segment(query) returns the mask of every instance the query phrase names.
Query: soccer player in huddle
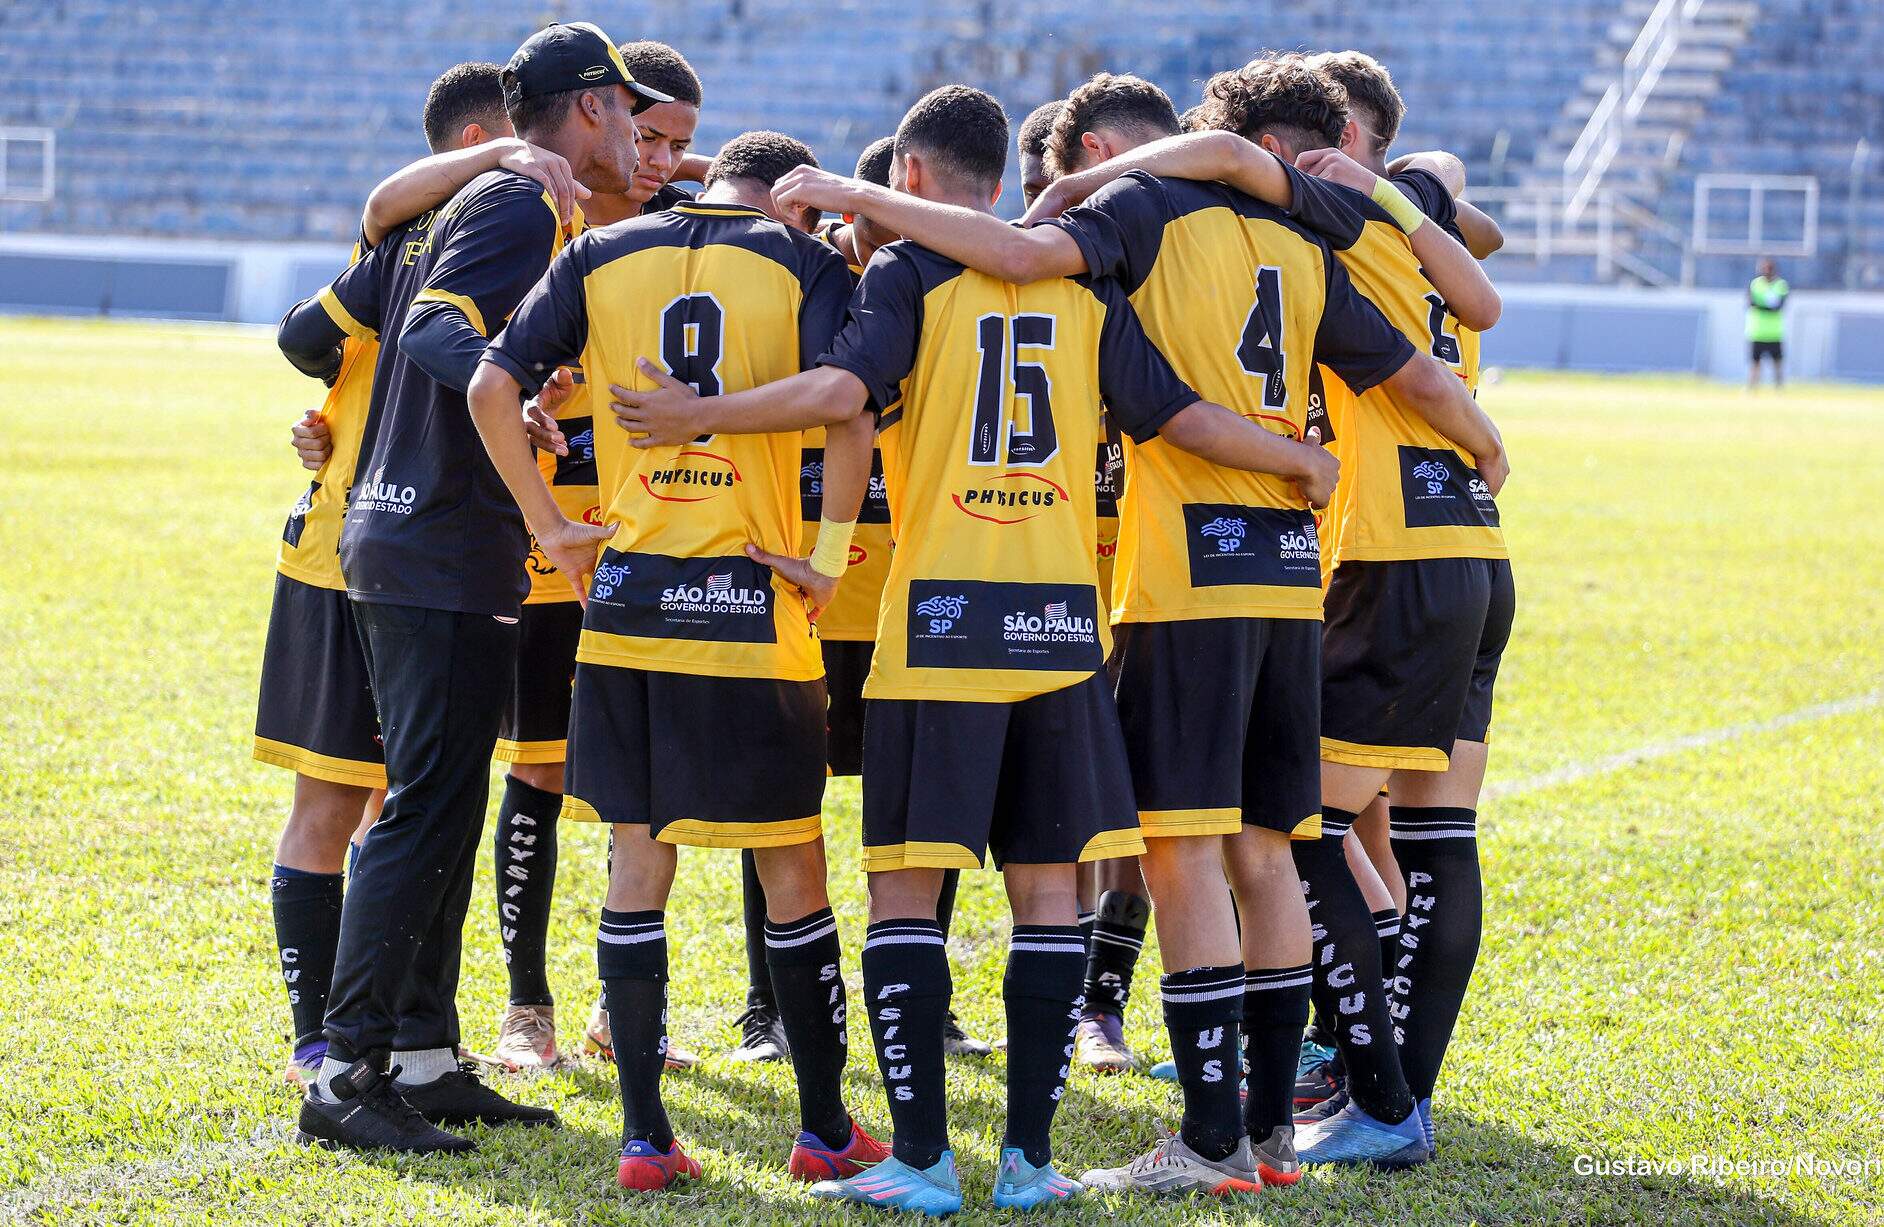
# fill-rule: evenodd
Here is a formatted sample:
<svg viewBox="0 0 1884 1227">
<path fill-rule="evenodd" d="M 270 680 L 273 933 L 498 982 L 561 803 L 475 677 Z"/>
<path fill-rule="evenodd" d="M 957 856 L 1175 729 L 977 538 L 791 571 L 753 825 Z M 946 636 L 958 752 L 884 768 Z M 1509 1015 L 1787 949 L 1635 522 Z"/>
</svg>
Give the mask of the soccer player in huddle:
<svg viewBox="0 0 1884 1227">
<path fill-rule="evenodd" d="M 1290 1111 L 1296 1056 L 1308 1003 L 1310 936 L 1291 847 L 1316 842 L 1321 818 L 1318 771 L 1320 570 L 1311 503 L 1287 483 L 1199 461 L 1157 439 L 1130 448 L 1112 617 L 1119 625 L 1118 692 L 1166 966 L 1161 987 L 1186 1109 L 1183 1129 L 1134 1164 L 1087 1177 L 1103 1187 L 1214 1191 L 1296 1178 Z M 1056 224 L 1015 231 L 960 209 L 941 209 L 827 182 L 800 197 L 829 207 L 870 208 L 907 234 L 1016 282 L 1089 271 L 1119 278 L 1147 325 L 1191 384 L 1284 438 L 1316 439 L 1309 422 L 1319 391 L 1317 357 L 1363 388 L 1385 383 L 1441 419 L 1469 420 L 1477 412 L 1449 372 L 1411 347 L 1354 288 L 1325 242 L 1273 205 L 1225 186 L 1132 173 Z M 1068 98 L 1047 153 L 1055 168 L 1077 173 L 1179 130 L 1170 101 L 1144 80 L 1103 74 Z M 1281 203 L 1342 191 L 1267 157 L 1260 194 Z M 1216 1075 L 1235 1060 L 1238 1021 L 1248 1028 L 1250 1095 L 1240 1122 L 1235 1086 Z M 1241 944 L 1222 865 L 1227 860 L 1243 922 Z M 1201 1050 L 1196 1037 L 1229 1035 L 1223 1052 Z"/>
<path fill-rule="evenodd" d="M 845 580 L 817 623 L 829 694 L 827 750 L 832 776 L 856 776 L 861 770 L 863 715 L 862 685 L 870 663 L 879 604 L 893 546 L 880 454 L 873 450 L 870 483 L 851 543 Z M 752 852 L 742 852 L 742 889 L 748 980 L 746 1007 L 739 1017 L 741 1040 L 730 1056 L 739 1062 L 788 1059 L 790 1045 L 780 1021 L 765 954 L 766 901 Z M 898 238 L 863 216 L 825 221 L 815 233 L 844 257 L 854 282 L 877 250 Z M 801 484 L 805 549 L 814 545 L 821 517 L 824 443 L 822 427 L 806 431 Z M 857 178 L 887 186 L 893 138 L 875 140 L 859 155 L 855 170 Z M 988 1043 L 967 1035 L 952 1012 L 946 1025 L 945 1046 L 949 1055 L 983 1057 L 993 1051 Z M 945 870 L 937 917 L 946 936 L 954 906 L 960 870 Z"/>
<path fill-rule="evenodd" d="M 361 468 L 371 476 L 355 484 L 341 538 L 341 559 L 384 737 L 389 788 L 383 813 L 363 846 L 343 905 L 333 987 L 324 1024 L 329 1050 L 301 1110 L 300 1136 L 338 1146 L 429 1152 L 472 1150 L 473 1141 L 435 1127 L 439 1123 L 556 1123 L 554 1113 L 509 1103 L 458 1066 L 456 992 L 461 936 L 484 815 L 489 765 L 515 658 L 529 544 L 522 518 L 472 432 L 464 394 L 493 324 L 506 318 L 564 241 L 568 228 L 551 197 L 523 175 L 494 170 L 462 189 L 420 244 L 381 247 L 344 273 L 312 310 L 292 312 L 281 328 L 283 350 L 301 361 L 330 351 L 350 325 L 398 338 L 380 354 Z M 552 24 L 525 41 L 502 73 L 506 112 L 522 136 L 563 156 L 579 179 L 604 190 L 625 191 L 635 165 L 632 113 L 667 96 L 635 83 L 612 43 L 594 26 Z M 538 541 L 558 565 L 586 566 L 602 530 L 559 519 L 560 536 Z"/>
<path fill-rule="evenodd" d="M 311 356 L 307 371 L 331 381 L 325 403 L 295 426 L 296 447 L 315 476 L 287 519 L 278 552 L 276 587 L 262 669 L 254 757 L 296 771 L 295 794 L 270 880 L 279 955 L 294 1018 L 294 1046 L 286 1075 L 297 1085 L 312 1079 L 326 1051 L 322 1027 L 338 938 L 347 842 L 365 815 L 376 813 L 386 777 L 378 720 L 339 560 L 340 529 L 367 425 L 380 344 L 378 333 L 349 319 L 331 296 L 296 308 L 339 312 L 339 344 Z M 529 173 L 561 194 L 565 210 L 575 186 L 562 159 L 515 139 L 504 109 L 498 64 L 466 63 L 449 69 L 431 84 L 423 110 L 423 130 L 435 156 L 403 169 L 377 188 L 368 200 L 356 260 L 379 245 L 422 242 L 443 202 L 472 177 L 500 166 Z"/>
<path fill-rule="evenodd" d="M 667 447 L 608 428 L 597 437 L 607 546 L 593 566 L 578 655 L 565 811 L 613 824 L 614 851 L 597 944 L 625 1118 L 617 1179 L 625 1189 L 658 1190 L 702 1173 L 674 1135 L 660 1096 L 668 963 L 664 913 L 676 869 L 675 844 L 753 849 L 766 892 L 768 968 L 793 1056 L 802 1124 L 788 1166 L 801 1179 L 852 1175 L 886 1152 L 850 1118 L 840 1089 L 847 1048 L 837 926 L 827 900 L 820 809 L 826 769 L 824 667 L 810 626 L 840 577 L 869 475 L 872 425 L 854 405 L 827 425 L 824 521 L 811 559 L 798 557 L 802 434 L 795 428 L 746 435 L 694 430 Z M 633 386 L 694 387 L 710 395 L 766 383 L 809 365 L 832 340 L 850 297 L 843 259 L 806 233 L 810 215 L 773 209 L 769 187 L 791 166 L 813 162 L 809 149 L 776 133 L 748 133 L 721 149 L 700 198 L 580 238 L 557 260 L 483 359 L 469 401 L 493 463 L 539 536 L 565 536 L 573 528 L 528 458 L 516 410 L 518 395 L 572 362 L 620 397 Z"/>
<path fill-rule="evenodd" d="M 1391 775 L 1396 804 L 1415 797 L 1454 754 L 1481 754 L 1492 683 L 1510 620 L 1510 583 L 1494 498 L 1509 468 L 1497 429 L 1468 398 L 1465 413 L 1442 419 L 1389 385 L 1358 395 L 1336 378 L 1326 380 L 1328 430 L 1346 476 L 1320 534 L 1337 562 L 1326 597 L 1322 693 L 1322 837 L 1294 848 L 1314 919 L 1317 1010 L 1334 1021 L 1347 1084 L 1297 1120 L 1303 1161 L 1407 1165 L 1430 1158 L 1429 1104 L 1413 1097 L 1401 1066 L 1381 979 L 1379 935 L 1347 860 L 1344 835 Z M 1384 178 L 1370 198 L 1352 190 L 1296 195 L 1291 212 L 1325 238 L 1358 287 L 1415 346 L 1452 370 L 1461 389 L 1476 389 L 1475 349 L 1461 345 L 1460 328 L 1486 328 L 1497 319 L 1498 298 L 1469 252 Z M 1279 161 L 1326 168 L 1347 124 L 1348 98 L 1339 83 L 1312 71 L 1300 55 L 1274 55 L 1211 78 L 1199 118 L 1208 131 L 1176 139 L 1054 185 L 1076 201 L 1132 164 L 1169 174 L 1252 185 L 1258 192 Z"/>
<path fill-rule="evenodd" d="M 1157 437 L 1231 467 L 1278 474 L 1325 499 L 1336 473 L 1325 451 L 1263 429 L 1186 387 L 1145 335 L 1120 286 L 1103 277 L 1055 277 L 1014 288 L 909 241 L 884 248 L 865 272 L 844 331 L 816 370 L 745 394 L 697 401 L 667 393 L 642 398 L 629 424 L 675 434 L 744 427 L 865 403 L 878 415 L 896 541 L 867 689 L 864 838 L 872 917 L 863 959 L 865 994 L 895 1129 L 893 1157 L 866 1174 L 813 1187 L 814 1195 L 941 1215 L 961 1206 L 948 1138 L 941 1041 L 951 987 L 934 908 L 941 868 L 976 866 L 989 846 L 1004 874 L 1015 923 L 1003 992 L 1009 1016 L 1008 1116 L 994 1203 L 1024 1209 L 1061 1200 L 1078 1189 L 1051 1166 L 1050 1126 L 1069 1065 L 1085 955 L 1076 920 L 1076 862 L 1143 851 L 1116 710 L 1102 669 L 1109 637 L 1097 590 L 1095 501 L 1087 467 L 1101 436 L 1101 399 L 1138 443 Z M 891 192 L 839 179 L 872 206 L 847 210 L 882 220 L 899 193 L 977 213 L 1004 232 L 990 211 L 1005 167 L 1008 126 L 998 103 L 978 90 L 950 85 L 921 99 L 898 126 Z M 798 170 L 773 195 L 795 208 L 820 175 Z M 1235 1111 L 1234 1066 L 1217 1069 Z"/>
</svg>

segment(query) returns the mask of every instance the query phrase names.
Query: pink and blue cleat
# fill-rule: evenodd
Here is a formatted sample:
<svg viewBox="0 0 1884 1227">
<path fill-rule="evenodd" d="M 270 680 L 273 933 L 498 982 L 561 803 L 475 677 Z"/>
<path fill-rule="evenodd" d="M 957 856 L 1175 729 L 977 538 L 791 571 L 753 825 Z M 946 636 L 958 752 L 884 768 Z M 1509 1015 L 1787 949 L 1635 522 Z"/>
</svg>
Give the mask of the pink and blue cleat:
<svg viewBox="0 0 1884 1227">
<path fill-rule="evenodd" d="M 952 1151 L 944 1151 L 936 1163 L 927 1169 L 917 1169 L 891 1156 L 850 1178 L 823 1181 L 813 1185 L 809 1191 L 814 1198 L 916 1213 L 931 1217 L 944 1217 L 961 1210 L 962 1198 Z"/>
<path fill-rule="evenodd" d="M 998 1208 L 1025 1211 L 1065 1202 L 1083 1190 L 1080 1184 L 1058 1172 L 1050 1162 L 1037 1167 L 1028 1162 L 1020 1148 L 1007 1147 L 1002 1149 L 999 1170 L 992 1195 L 993 1204 Z"/>
</svg>

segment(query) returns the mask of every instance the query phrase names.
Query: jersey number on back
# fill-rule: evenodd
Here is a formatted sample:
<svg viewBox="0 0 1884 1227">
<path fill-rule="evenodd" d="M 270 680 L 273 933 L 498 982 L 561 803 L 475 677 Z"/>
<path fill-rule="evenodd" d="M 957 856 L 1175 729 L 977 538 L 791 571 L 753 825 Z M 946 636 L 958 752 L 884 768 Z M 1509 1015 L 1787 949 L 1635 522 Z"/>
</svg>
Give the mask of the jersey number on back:
<svg viewBox="0 0 1884 1227">
<path fill-rule="evenodd" d="M 988 313 L 977 320 L 978 366 L 975 407 L 968 458 L 971 465 L 1043 465 L 1057 454 L 1059 446 L 1052 415 L 1050 375 L 1039 362 L 1022 360 L 1023 349 L 1053 349 L 1055 341 L 1055 316 L 1034 313 L 1009 316 Z M 1023 423 L 1019 402 L 1026 402 Z"/>
<path fill-rule="evenodd" d="M 720 371 L 724 341 L 724 311 L 714 294 L 703 293 L 677 297 L 663 309 L 661 316 L 661 361 L 673 377 L 690 384 L 701 397 L 718 396 L 722 390 Z M 706 442 L 712 436 L 701 435 L 694 442 Z"/>
<path fill-rule="evenodd" d="M 1429 307 L 1428 326 L 1432 336 L 1431 355 L 1453 367 L 1461 366 L 1462 356 L 1457 337 L 1444 331 L 1448 316 L 1448 308 L 1442 297 L 1436 292 L 1423 296 Z"/>
<path fill-rule="evenodd" d="M 1256 270 L 1255 300 L 1247 317 L 1237 354 L 1241 366 L 1248 373 L 1263 379 L 1262 404 L 1265 409 L 1282 410 L 1287 409 L 1286 362 L 1284 350 L 1281 268 L 1274 266 L 1261 266 Z"/>
</svg>

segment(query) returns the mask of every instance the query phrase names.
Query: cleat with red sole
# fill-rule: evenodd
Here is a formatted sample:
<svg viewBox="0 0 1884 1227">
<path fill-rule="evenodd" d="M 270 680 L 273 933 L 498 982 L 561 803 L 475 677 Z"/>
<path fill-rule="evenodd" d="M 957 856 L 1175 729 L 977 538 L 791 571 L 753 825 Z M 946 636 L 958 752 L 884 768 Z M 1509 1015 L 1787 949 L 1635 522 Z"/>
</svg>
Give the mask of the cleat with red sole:
<svg viewBox="0 0 1884 1227">
<path fill-rule="evenodd" d="M 616 1183 L 623 1189 L 652 1192 L 664 1190 L 684 1180 L 699 1180 L 702 1175 L 701 1165 L 685 1153 L 677 1139 L 664 1153 L 645 1140 L 633 1140 L 622 1148 Z"/>
<path fill-rule="evenodd" d="M 821 1181 L 847 1179 L 889 1158 L 891 1147 L 871 1136 L 852 1120 L 850 1137 L 845 1147 L 834 1151 L 810 1131 L 801 1132 L 794 1143 L 788 1163 L 789 1174 L 796 1179 L 813 1183 Z"/>
<path fill-rule="evenodd" d="M 1275 1126 L 1262 1141 L 1252 1140 L 1252 1149 L 1258 1172 L 1265 1186 L 1290 1186 L 1298 1183 L 1301 1177 L 1301 1166 L 1294 1147 L 1295 1128 L 1291 1125 Z"/>
</svg>

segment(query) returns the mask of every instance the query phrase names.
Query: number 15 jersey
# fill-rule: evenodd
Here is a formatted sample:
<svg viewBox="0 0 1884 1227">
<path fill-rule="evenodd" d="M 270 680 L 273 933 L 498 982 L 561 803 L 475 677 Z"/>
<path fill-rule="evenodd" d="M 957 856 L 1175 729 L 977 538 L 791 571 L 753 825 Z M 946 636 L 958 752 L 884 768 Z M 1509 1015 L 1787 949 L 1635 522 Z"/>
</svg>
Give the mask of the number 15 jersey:
<svg viewBox="0 0 1884 1227">
<path fill-rule="evenodd" d="M 864 691 L 867 698 L 1014 702 L 1077 684 L 1102 668 L 1110 643 L 1098 600 L 1093 460 L 1103 433 L 1102 398 L 1119 429 L 1142 443 L 1175 414 L 1199 399 L 1146 337 L 1124 292 L 1111 280 L 1084 276 L 1013 285 L 965 268 L 907 240 L 882 248 L 865 271 L 841 334 L 820 362 L 850 371 L 864 382 L 879 418 L 894 551 L 879 616 L 876 651 Z"/>
<path fill-rule="evenodd" d="M 536 389 L 558 365 L 581 364 L 597 412 L 594 445 L 603 523 L 617 528 L 598 561 L 578 650 L 578 662 L 665 672 L 807 681 L 823 677 L 822 656 L 801 597 L 743 551 L 749 542 L 778 555 L 798 552 L 802 432 L 705 436 L 684 445 L 637 449 L 606 407 L 610 384 L 647 389 L 635 361 L 648 356 L 706 396 L 739 391 L 797 374 L 828 345 L 843 317 L 852 282 L 842 258 L 822 243 L 740 204 L 695 201 L 586 233 L 560 256 L 485 354 L 528 388 Z"/>
</svg>

